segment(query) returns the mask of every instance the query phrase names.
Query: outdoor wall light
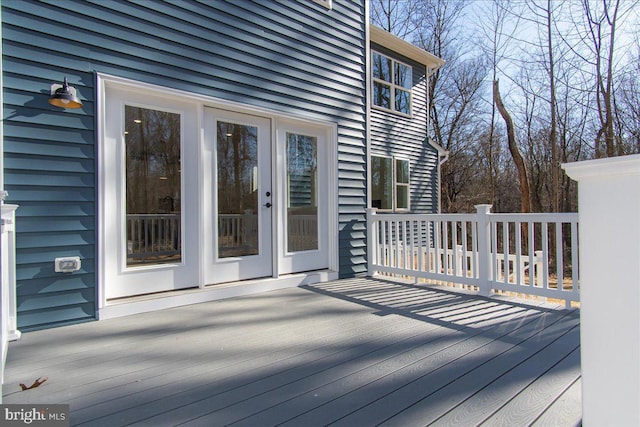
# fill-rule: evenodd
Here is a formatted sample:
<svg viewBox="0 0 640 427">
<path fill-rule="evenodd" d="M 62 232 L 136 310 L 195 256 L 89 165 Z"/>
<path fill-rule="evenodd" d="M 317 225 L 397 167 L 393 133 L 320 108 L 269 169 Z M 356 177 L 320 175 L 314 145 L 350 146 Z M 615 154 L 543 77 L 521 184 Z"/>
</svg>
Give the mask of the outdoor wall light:
<svg viewBox="0 0 640 427">
<path fill-rule="evenodd" d="M 51 105 L 63 108 L 68 108 L 73 109 L 82 107 L 82 103 L 76 94 L 76 89 L 68 85 L 67 77 L 65 77 L 63 85 L 57 84 L 51 84 L 51 95 L 48 101 Z"/>
</svg>

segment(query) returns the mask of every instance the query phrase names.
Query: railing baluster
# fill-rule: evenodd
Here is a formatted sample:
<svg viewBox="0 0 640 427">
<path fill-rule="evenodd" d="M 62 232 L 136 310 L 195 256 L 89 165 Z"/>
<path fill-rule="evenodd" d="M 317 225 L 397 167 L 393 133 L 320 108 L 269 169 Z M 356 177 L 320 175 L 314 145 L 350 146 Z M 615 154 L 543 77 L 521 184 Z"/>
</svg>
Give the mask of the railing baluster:
<svg viewBox="0 0 640 427">
<path fill-rule="evenodd" d="M 498 248 L 497 243 L 498 239 L 497 230 L 497 221 L 491 221 L 491 245 L 492 243 L 491 252 L 492 267 L 491 272 L 490 279 L 496 282 L 499 280 L 498 261 L 497 256 Z"/>
<path fill-rule="evenodd" d="M 453 274 L 455 276 L 461 276 L 459 269 L 460 268 L 458 256 L 459 256 L 458 250 L 457 221 L 451 221 L 452 245 L 451 243 L 452 248 Z"/>
<path fill-rule="evenodd" d="M 462 249 L 462 274 L 465 278 L 469 276 L 468 272 L 469 268 L 467 256 L 467 231 L 468 221 L 461 221 L 461 227 L 462 235 L 461 239 Z"/>
<path fill-rule="evenodd" d="M 440 257 L 441 251 L 441 226 L 440 221 L 434 221 L 434 237 L 435 241 L 434 246 L 435 246 L 434 267 L 435 273 L 441 273 L 441 261 Z"/>
<path fill-rule="evenodd" d="M 578 235 L 578 222 L 571 222 L 571 229 L 572 230 L 571 237 L 571 245 L 572 267 L 572 290 L 576 293 L 579 289 L 579 258 Z"/>
<path fill-rule="evenodd" d="M 389 250 L 387 245 L 388 233 L 387 220 L 380 221 L 381 227 L 382 252 L 383 256 L 383 265 L 391 267 Z"/>
<path fill-rule="evenodd" d="M 472 257 L 473 269 L 473 273 L 472 277 L 478 280 L 480 277 L 480 270 L 479 266 L 480 260 L 479 252 L 478 229 L 478 223 L 473 221 L 472 226 L 472 251 L 473 259 Z"/>
<path fill-rule="evenodd" d="M 523 271 L 523 265 L 521 260 L 522 246 L 522 223 L 518 221 L 519 222 L 515 222 L 515 227 L 514 231 L 515 235 L 515 249 L 516 253 L 515 255 L 516 259 L 514 268 L 516 271 L 516 283 L 519 287 L 523 285 L 523 279 L 522 275 Z"/>
<path fill-rule="evenodd" d="M 422 272 L 425 271 L 424 258 L 423 252 L 425 247 L 424 240 L 423 222 L 420 218 L 416 222 L 417 226 L 418 240 L 417 257 L 418 255 L 418 271 Z M 416 276 L 416 282 L 418 282 L 418 276 Z"/>
<path fill-rule="evenodd" d="M 445 221 L 441 221 L 442 229 L 441 234 L 442 238 L 443 252 L 443 274 L 449 275 L 449 255 L 448 232 L 448 221 L 444 220 Z"/>
<path fill-rule="evenodd" d="M 564 272 L 563 271 L 563 243 L 562 222 L 555 222 L 556 244 L 556 266 L 557 286 L 560 295 L 563 291 Z"/>
<path fill-rule="evenodd" d="M 535 275 L 536 266 L 535 261 L 535 235 L 534 233 L 535 229 L 535 225 L 533 221 L 528 221 L 528 240 L 529 262 L 529 284 L 532 288 L 536 286 Z"/>
<path fill-rule="evenodd" d="M 509 278 L 510 274 L 509 257 L 510 259 L 509 242 L 509 223 L 505 221 L 502 222 L 503 240 L 503 282 L 508 285 L 510 282 Z"/>
<path fill-rule="evenodd" d="M 548 233 L 548 223 L 543 221 L 541 224 L 542 230 L 542 242 L 543 264 L 543 289 L 549 289 L 549 256 Z"/>
</svg>

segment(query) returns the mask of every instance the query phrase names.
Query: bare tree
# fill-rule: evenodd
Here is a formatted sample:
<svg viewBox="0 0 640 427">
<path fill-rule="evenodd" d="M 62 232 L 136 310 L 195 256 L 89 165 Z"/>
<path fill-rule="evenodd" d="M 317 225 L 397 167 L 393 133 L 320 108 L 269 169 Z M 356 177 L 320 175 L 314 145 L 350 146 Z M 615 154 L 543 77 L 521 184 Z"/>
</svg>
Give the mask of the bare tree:
<svg viewBox="0 0 640 427">
<path fill-rule="evenodd" d="M 502 101 L 499 89 L 499 84 L 496 79 L 493 84 L 494 101 L 498 110 L 502 116 L 506 125 L 508 145 L 515 164 L 517 169 L 521 192 L 521 212 L 525 213 L 531 211 L 530 192 L 527 169 L 523 157 L 518 146 L 515 126 L 512 118 Z"/>
<path fill-rule="evenodd" d="M 490 57 L 492 74 L 491 81 L 496 81 L 498 78 L 498 72 L 506 50 L 517 29 L 517 22 L 512 25 L 507 29 L 509 19 L 512 15 L 509 10 L 509 2 L 506 0 L 493 0 L 490 9 L 483 9 L 480 13 L 480 29 L 485 43 L 480 44 L 481 48 L 485 51 L 487 56 Z M 496 196 L 496 184 L 498 173 L 497 166 L 495 162 L 496 158 L 494 154 L 498 149 L 499 138 L 495 134 L 496 128 L 495 124 L 496 120 L 496 106 L 492 99 L 489 102 L 491 106 L 491 113 L 489 131 L 485 144 L 486 150 L 487 165 L 489 173 L 489 179 L 491 194 L 489 203 L 495 206 Z"/>
<path fill-rule="evenodd" d="M 618 108 L 616 108 L 621 137 L 627 140 L 627 151 L 631 153 L 640 153 L 640 84 L 638 78 L 640 74 L 640 40 L 636 40 L 637 45 L 635 59 L 630 65 L 622 78 L 619 90 L 620 96 L 620 102 Z"/>
<path fill-rule="evenodd" d="M 403 39 L 410 37 L 416 30 L 416 26 L 414 17 L 417 13 L 423 0 L 405 0 L 401 1 L 395 0 L 371 0 L 370 7 L 371 21 L 380 27 Z"/>
<path fill-rule="evenodd" d="M 591 62 L 595 79 L 596 104 L 599 127 L 595 136 L 595 157 L 622 155 L 625 154 L 622 141 L 616 139 L 615 118 L 615 95 L 617 36 L 619 21 L 639 4 L 635 1 L 623 2 L 619 0 L 603 0 L 600 4 L 587 0 L 583 0 L 582 4 L 584 15 L 584 41 L 589 43 L 592 58 Z"/>
<path fill-rule="evenodd" d="M 640 72 L 640 0 L 494 0 L 483 5 L 462 0 L 372 0 L 372 20 L 379 25 L 446 60 L 448 64 L 434 73 L 429 79 L 429 133 L 438 144 L 450 151 L 450 159 L 441 169 L 442 211 L 462 211 L 472 209 L 475 203 L 491 203 L 505 210 L 518 209 L 518 183 L 522 182 L 518 166 L 506 149 L 518 148 L 528 176 L 530 207 L 536 211 L 559 211 L 576 210 L 576 186 L 559 168 L 559 164 L 589 158 L 640 152 L 640 87 L 637 76 Z M 499 79 L 502 103 L 508 105 L 515 137 L 511 145 L 496 114 L 498 107 L 493 98 L 493 82 Z M 632 57 L 628 47 L 635 34 L 635 50 Z"/>
</svg>

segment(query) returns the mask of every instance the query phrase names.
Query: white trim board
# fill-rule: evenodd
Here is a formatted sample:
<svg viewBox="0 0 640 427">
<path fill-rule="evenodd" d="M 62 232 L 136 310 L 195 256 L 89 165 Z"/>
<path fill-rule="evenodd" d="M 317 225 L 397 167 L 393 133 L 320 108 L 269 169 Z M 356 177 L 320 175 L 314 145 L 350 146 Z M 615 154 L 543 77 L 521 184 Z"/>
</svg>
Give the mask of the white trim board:
<svg viewBox="0 0 640 427">
<path fill-rule="evenodd" d="M 296 287 L 334 280 L 338 280 L 338 272 L 329 270 L 316 271 L 282 276 L 278 278 L 264 278 L 209 286 L 202 288 L 195 288 L 120 299 L 109 302 L 98 310 L 98 320 L 102 320 L 143 313 L 163 310 L 177 307 L 225 299 L 282 289 Z"/>
</svg>

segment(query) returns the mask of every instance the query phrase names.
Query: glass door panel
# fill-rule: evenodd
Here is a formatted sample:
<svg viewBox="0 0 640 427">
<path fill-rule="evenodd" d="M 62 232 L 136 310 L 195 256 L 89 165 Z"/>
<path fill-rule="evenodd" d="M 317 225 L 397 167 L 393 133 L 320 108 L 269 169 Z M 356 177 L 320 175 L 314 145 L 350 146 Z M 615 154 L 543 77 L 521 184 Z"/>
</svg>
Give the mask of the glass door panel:
<svg viewBox="0 0 640 427">
<path fill-rule="evenodd" d="M 258 191 L 258 149 L 257 145 L 258 127 L 250 126 L 222 121 L 217 121 L 217 188 L 218 210 L 218 258 L 222 258 L 255 255 L 259 254 Z"/>
<path fill-rule="evenodd" d="M 292 119 L 288 120 L 283 119 L 278 121 L 277 138 L 277 153 L 278 169 L 277 180 L 282 193 L 282 204 L 278 206 L 277 212 L 282 220 L 276 222 L 282 232 L 278 234 L 278 270 L 280 274 L 303 272 L 329 268 L 329 241 L 338 237 L 329 235 L 329 222 L 330 212 L 328 192 L 330 178 L 329 173 L 329 135 L 331 131 L 329 127 Z"/>
<path fill-rule="evenodd" d="M 318 232 L 317 145 L 317 137 L 291 133 L 286 133 L 287 142 L 286 146 L 287 178 L 287 252 L 294 252 L 318 249 Z"/>
<path fill-rule="evenodd" d="M 124 233 L 126 237 L 126 261 L 128 267 L 156 264 L 181 262 L 182 256 L 181 241 L 181 133 L 180 114 L 126 105 L 125 110 L 125 124 L 126 168 L 125 176 L 126 186 L 126 223 Z"/>
</svg>

